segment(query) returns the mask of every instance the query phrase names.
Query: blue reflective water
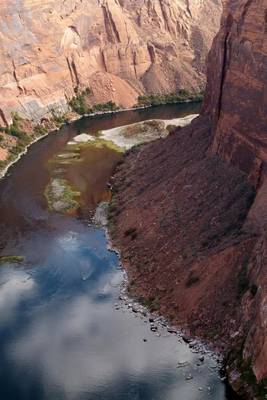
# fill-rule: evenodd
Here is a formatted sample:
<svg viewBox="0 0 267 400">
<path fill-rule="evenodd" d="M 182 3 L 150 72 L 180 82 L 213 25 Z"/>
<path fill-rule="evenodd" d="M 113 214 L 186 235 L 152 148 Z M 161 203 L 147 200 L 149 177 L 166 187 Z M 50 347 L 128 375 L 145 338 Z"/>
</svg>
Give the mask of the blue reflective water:
<svg viewBox="0 0 267 400">
<path fill-rule="evenodd" d="M 11 174 L 0 183 L 0 236 L 1 254 L 25 255 L 25 262 L 20 265 L 1 265 L 0 277 L 0 400 L 183 400 L 230 399 L 215 369 L 215 362 L 206 355 L 204 364 L 197 366 L 199 355 L 192 352 L 186 344 L 179 341 L 178 337 L 163 330 L 160 336 L 150 331 L 148 319 L 132 312 L 118 300 L 123 275 L 116 255 L 107 249 L 107 240 L 103 229 L 88 225 L 86 214 L 71 217 L 49 212 L 43 194 L 51 172 L 47 167 L 47 161 L 61 150 L 70 138 L 81 131 L 90 132 L 151 117 L 152 110 L 118 116 L 84 120 L 63 129 L 58 134 L 50 136 L 32 147 L 29 153 L 11 170 Z M 158 118 L 168 115 L 175 117 L 185 112 L 181 107 L 164 107 L 156 109 Z M 176 368 L 179 362 L 189 362 L 185 368 Z M 187 380 L 190 373 L 194 379 Z"/>
</svg>

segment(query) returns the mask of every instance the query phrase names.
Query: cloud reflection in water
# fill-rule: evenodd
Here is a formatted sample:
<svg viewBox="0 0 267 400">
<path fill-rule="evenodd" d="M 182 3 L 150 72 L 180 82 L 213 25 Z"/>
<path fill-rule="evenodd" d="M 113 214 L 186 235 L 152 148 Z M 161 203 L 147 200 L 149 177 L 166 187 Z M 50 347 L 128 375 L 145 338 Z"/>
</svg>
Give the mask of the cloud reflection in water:
<svg viewBox="0 0 267 400">
<path fill-rule="evenodd" d="M 0 278 L 0 324 L 11 322 L 15 318 L 16 314 L 16 309 L 19 304 L 22 300 L 27 298 L 33 295 L 36 285 L 33 279 L 26 273 L 10 267 L 8 267 L 2 271 Z"/>
<path fill-rule="evenodd" d="M 97 231 L 90 232 L 89 237 L 87 228 L 78 235 L 69 232 L 52 241 L 42 241 L 44 259 L 41 267 L 32 268 L 30 279 L 25 272 L 14 271 L 7 277 L 3 287 L 2 298 L 0 286 L 0 309 L 10 305 L 16 315 L 16 298 L 20 302 L 21 296 L 29 299 L 28 310 L 30 317 L 14 330 L 14 337 L 5 347 L 5 358 L 11 363 L 15 381 L 20 377 L 27 391 L 31 393 L 38 387 L 37 400 L 101 400 L 146 400 L 177 400 L 178 396 L 183 400 L 204 400 L 207 393 L 199 394 L 198 386 L 206 386 L 215 379 L 206 365 L 204 371 L 197 372 L 194 381 L 186 382 L 182 370 L 174 368 L 179 360 L 193 362 L 195 357 L 185 344 L 179 344 L 175 336 L 157 337 L 138 316 L 125 310 L 116 311 L 114 307 L 122 278 L 122 272 L 116 268 L 117 262 L 116 256 L 106 250 L 106 238 Z M 220 393 L 215 400 L 223 400 L 223 386 L 217 383 Z M 34 293 L 34 301 L 28 296 Z"/>
</svg>

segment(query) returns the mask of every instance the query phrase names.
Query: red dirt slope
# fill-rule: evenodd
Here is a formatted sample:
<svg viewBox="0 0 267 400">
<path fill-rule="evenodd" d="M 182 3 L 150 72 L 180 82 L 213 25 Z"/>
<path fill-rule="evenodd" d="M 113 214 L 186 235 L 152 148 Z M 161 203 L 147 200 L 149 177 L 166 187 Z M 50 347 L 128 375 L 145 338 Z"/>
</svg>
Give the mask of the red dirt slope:
<svg viewBox="0 0 267 400">
<path fill-rule="evenodd" d="M 225 351 L 229 379 L 236 391 L 248 398 L 265 399 L 267 394 L 267 193 L 266 166 L 267 100 L 266 92 L 267 82 L 267 38 L 266 20 L 267 0 L 233 0 L 226 2 L 220 31 L 213 45 L 208 64 L 208 83 L 203 109 L 200 117 L 189 126 L 173 133 L 170 137 L 136 149 L 129 153 L 115 175 L 113 204 L 111 208 L 112 220 L 112 234 L 115 245 L 121 250 L 123 263 L 129 274 L 131 292 L 155 309 L 167 315 L 180 327 L 187 327 L 191 334 L 207 338 Z"/>
</svg>

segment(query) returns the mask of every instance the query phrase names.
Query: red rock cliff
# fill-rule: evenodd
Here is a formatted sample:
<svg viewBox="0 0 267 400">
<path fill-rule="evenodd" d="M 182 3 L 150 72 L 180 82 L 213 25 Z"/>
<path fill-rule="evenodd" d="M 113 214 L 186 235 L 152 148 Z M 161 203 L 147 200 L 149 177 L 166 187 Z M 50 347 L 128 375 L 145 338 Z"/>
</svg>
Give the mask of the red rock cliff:
<svg viewBox="0 0 267 400">
<path fill-rule="evenodd" d="M 267 186 L 266 174 L 267 102 L 267 41 L 267 0 L 230 0 L 225 3 L 221 29 L 214 42 L 208 61 L 208 83 L 201 116 L 188 127 L 175 132 L 166 139 L 135 150 L 127 156 L 123 165 L 119 167 L 115 177 L 116 194 L 112 211 L 114 225 L 112 230 L 114 242 L 122 251 L 122 259 L 129 275 L 131 293 L 167 315 L 179 326 L 187 328 L 192 334 L 210 340 L 224 352 L 230 381 L 237 392 L 249 399 L 264 399 L 267 394 Z"/>
<path fill-rule="evenodd" d="M 252 313 L 255 320 L 250 328 L 244 347 L 244 356 L 251 359 L 253 363 L 253 370 L 259 380 L 267 376 L 267 273 L 266 246 L 267 214 L 266 210 L 267 200 L 266 164 L 267 160 L 267 0 L 233 0 L 226 3 L 221 28 L 209 56 L 208 71 L 208 83 L 203 112 L 211 117 L 212 125 L 212 137 L 211 152 L 218 155 L 223 159 L 236 166 L 247 174 L 249 181 L 257 188 L 257 194 L 244 226 L 244 230 L 248 232 L 252 231 L 259 236 L 259 240 L 248 260 L 248 267 L 250 276 L 257 284 L 259 288 L 257 301 L 253 309 Z M 244 317 L 248 319 L 248 303 L 244 301 L 243 307 Z"/>
<path fill-rule="evenodd" d="M 205 59 L 213 38 L 218 30 L 221 11 L 221 0 L 62 0 L 23 0 L 2 0 L 0 14 L 0 125 L 10 121 L 10 112 L 16 110 L 30 119 L 39 119 L 52 107 L 66 109 L 67 100 L 74 95 L 74 88 L 78 86 L 82 88 L 91 87 L 95 103 L 106 102 L 111 100 L 122 106 L 127 107 L 134 105 L 139 94 L 155 92 L 168 93 L 180 88 L 197 89 L 205 83 Z"/>
<path fill-rule="evenodd" d="M 267 0 L 233 0 L 228 2 L 224 12 L 222 26 L 209 56 L 208 71 L 208 84 L 204 109 L 212 118 L 212 131 L 213 137 L 212 152 L 217 154 L 225 160 L 230 161 L 248 174 L 250 179 L 255 185 L 259 183 L 261 172 L 265 167 L 267 159 L 267 115 L 266 111 L 267 105 Z"/>
</svg>

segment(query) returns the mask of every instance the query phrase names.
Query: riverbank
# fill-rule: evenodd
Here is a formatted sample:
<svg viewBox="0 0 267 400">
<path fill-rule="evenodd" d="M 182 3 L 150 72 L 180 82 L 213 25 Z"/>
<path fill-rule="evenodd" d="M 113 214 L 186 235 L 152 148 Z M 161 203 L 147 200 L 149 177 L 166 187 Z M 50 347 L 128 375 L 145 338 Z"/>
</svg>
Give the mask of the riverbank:
<svg viewBox="0 0 267 400">
<path fill-rule="evenodd" d="M 129 292 L 137 301 L 162 315 L 166 315 L 173 325 L 185 329 L 189 336 L 202 338 L 223 354 L 227 363 L 228 377 L 233 388 L 240 394 L 249 398 L 263 399 L 262 393 L 266 393 L 265 382 L 257 383 L 248 359 L 243 354 L 243 343 L 248 334 L 255 303 L 256 285 L 252 278 L 247 275 L 247 259 L 255 245 L 255 235 L 242 228 L 254 199 L 254 190 L 243 173 L 215 157 L 206 156 L 211 141 L 209 119 L 203 116 L 195 120 L 188 127 L 175 131 L 167 139 L 139 147 L 129 151 L 123 162 L 118 166 L 113 182 L 113 198 L 110 210 L 110 232 L 113 245 L 120 250 L 122 263 L 126 270 L 129 278 Z"/>
<path fill-rule="evenodd" d="M 14 145 L 8 148 L 9 154 L 5 160 L 0 160 L 0 179 L 2 179 L 7 173 L 11 166 L 15 164 L 23 155 L 27 154 L 28 149 L 35 143 L 41 140 L 47 136 L 60 130 L 64 125 L 69 124 L 84 118 L 93 118 L 98 116 L 102 116 L 132 111 L 142 110 L 161 105 L 149 104 L 151 105 L 142 105 L 126 109 L 118 108 L 115 110 L 96 112 L 89 114 L 85 114 L 81 115 L 77 113 L 63 114 L 53 115 L 51 119 L 45 119 L 45 122 L 41 124 L 37 124 L 32 121 L 24 120 L 15 115 L 16 123 L 24 125 L 26 122 L 28 132 L 24 133 L 28 135 L 26 144 L 18 143 L 18 145 L 22 149 L 14 156 L 12 153 L 12 147 L 16 148 L 16 141 L 20 142 L 18 136 L 11 136 L 11 140 L 15 141 Z M 199 103 L 200 99 L 177 101 L 176 104 Z M 0 140 L 0 149 L 1 149 L 6 139 Z M 6 128 L 1 128 L 0 133 L 4 133 Z"/>
</svg>

